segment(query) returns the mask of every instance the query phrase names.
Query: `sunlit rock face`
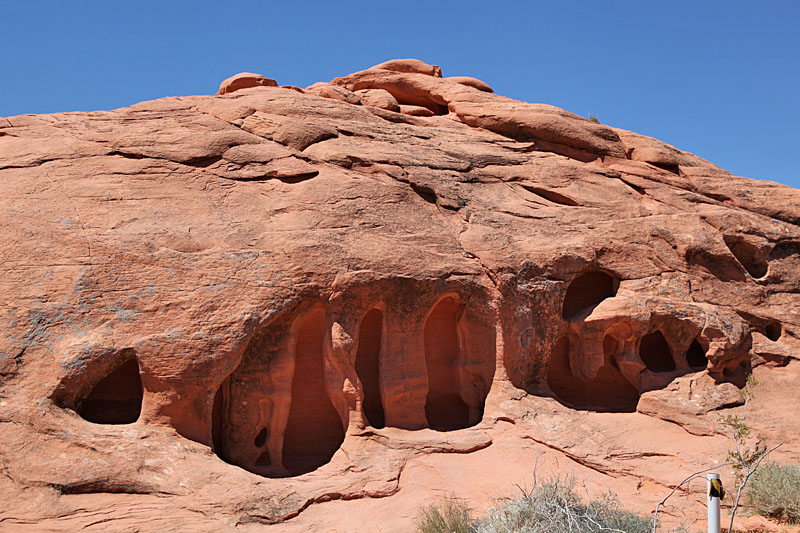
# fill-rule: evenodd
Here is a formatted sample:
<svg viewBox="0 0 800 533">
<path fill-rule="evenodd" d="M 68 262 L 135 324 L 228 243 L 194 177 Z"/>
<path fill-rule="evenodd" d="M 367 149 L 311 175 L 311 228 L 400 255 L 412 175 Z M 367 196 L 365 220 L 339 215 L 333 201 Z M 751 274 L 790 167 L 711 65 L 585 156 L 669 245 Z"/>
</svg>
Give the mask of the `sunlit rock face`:
<svg viewBox="0 0 800 533">
<path fill-rule="evenodd" d="M 493 497 L 488 486 L 507 491 L 514 483 L 504 469 L 482 470 L 487 461 L 529 473 L 527 451 L 546 450 L 545 462 L 562 458 L 623 479 L 644 472 L 654 481 L 631 500 L 643 508 L 688 465 L 700 465 L 717 446 L 713 412 L 740 404 L 737 391 L 753 368 L 772 383 L 770 401 L 792 405 L 791 376 L 797 374 L 800 324 L 800 190 L 736 177 L 704 160 L 645 136 L 592 122 L 552 106 L 520 102 L 496 95 L 481 79 L 443 76 L 441 68 L 414 60 L 396 60 L 309 88 L 283 87 L 261 75 L 244 73 L 224 81 L 218 95 L 167 98 L 112 111 L 0 118 L 0 233 L 3 269 L 0 350 L 0 491 L 9 496 L 0 520 L 71 529 L 92 523 L 91 509 L 148 530 L 180 530 L 193 519 L 200 529 L 217 530 L 266 523 L 301 524 L 324 501 L 343 516 L 359 512 L 355 500 L 383 498 L 407 509 L 426 500 L 425 492 L 469 477 L 474 502 Z M 646 451 L 636 434 L 670 433 L 669 445 L 684 441 L 691 451 L 672 466 L 664 453 Z M 797 443 L 799 423 L 787 429 L 777 417 L 763 431 Z M 411 511 L 386 519 L 386 529 L 408 530 Z M 436 475 L 418 476 L 420 460 Z M 609 427 L 636 427 L 612 437 Z M 456 453 L 461 466 L 443 466 Z"/>
</svg>

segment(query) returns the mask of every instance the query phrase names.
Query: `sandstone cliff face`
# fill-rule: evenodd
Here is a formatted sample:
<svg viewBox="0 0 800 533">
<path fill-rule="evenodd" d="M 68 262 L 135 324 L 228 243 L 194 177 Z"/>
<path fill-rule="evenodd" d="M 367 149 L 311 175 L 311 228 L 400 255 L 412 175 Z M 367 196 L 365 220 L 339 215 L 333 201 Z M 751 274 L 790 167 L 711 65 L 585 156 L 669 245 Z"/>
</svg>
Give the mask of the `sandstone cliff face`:
<svg viewBox="0 0 800 533">
<path fill-rule="evenodd" d="M 715 422 L 720 409 L 736 409 L 743 380 L 753 370 L 769 385 L 754 406 L 756 432 L 764 441 L 785 441 L 784 456 L 798 459 L 797 379 L 800 375 L 800 190 L 733 176 L 708 162 L 648 137 L 598 124 L 554 107 L 499 97 L 480 79 L 442 77 L 441 69 L 414 60 L 397 60 L 302 90 L 253 74 L 231 77 L 214 96 L 167 98 L 112 111 L 0 118 L 0 226 L 3 304 L 0 319 L 0 488 L 7 503 L 0 522 L 59 530 L 93 527 L 181 530 L 189 520 L 204 531 L 282 522 L 281 529 L 358 530 L 364 522 L 381 531 L 407 530 L 415 508 L 436 490 L 468 497 L 478 510 L 531 475 L 535 460 L 617 490 L 634 506 L 649 511 L 671 483 L 723 456 L 728 443 Z M 703 513 L 687 504 L 688 520 Z"/>
</svg>

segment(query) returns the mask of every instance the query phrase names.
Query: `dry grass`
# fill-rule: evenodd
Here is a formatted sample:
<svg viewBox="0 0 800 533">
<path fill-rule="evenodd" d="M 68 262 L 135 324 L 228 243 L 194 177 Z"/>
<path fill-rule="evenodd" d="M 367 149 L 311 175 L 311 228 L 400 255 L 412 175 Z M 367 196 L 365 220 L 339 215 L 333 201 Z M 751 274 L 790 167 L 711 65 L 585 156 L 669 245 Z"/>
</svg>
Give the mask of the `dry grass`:
<svg viewBox="0 0 800 533">
<path fill-rule="evenodd" d="M 650 520 L 620 508 L 616 495 L 609 492 L 599 499 L 592 499 L 587 496 L 585 501 L 576 493 L 574 478 L 553 478 L 537 483 L 531 491 L 522 490 L 518 497 L 504 501 L 490 512 L 486 518 L 474 521 L 470 520 L 468 511 L 464 504 L 454 498 L 446 499 L 442 504 L 425 507 L 417 517 L 418 532 L 426 533 L 587 533 L 601 531 L 624 533 L 650 533 Z"/>
</svg>

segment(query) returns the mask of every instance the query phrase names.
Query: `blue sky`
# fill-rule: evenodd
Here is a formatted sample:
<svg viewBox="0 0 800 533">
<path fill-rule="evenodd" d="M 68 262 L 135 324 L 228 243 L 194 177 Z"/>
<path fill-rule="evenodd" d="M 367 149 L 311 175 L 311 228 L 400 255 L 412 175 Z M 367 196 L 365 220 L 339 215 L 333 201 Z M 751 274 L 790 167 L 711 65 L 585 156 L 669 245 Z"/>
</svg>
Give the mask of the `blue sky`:
<svg viewBox="0 0 800 533">
<path fill-rule="evenodd" d="M 442 66 L 444 75 L 473 75 L 491 84 L 497 93 L 526 101 L 553 104 L 584 116 L 594 114 L 604 123 L 650 135 L 707 159 L 738 175 L 774 180 L 800 188 L 797 166 L 800 114 L 800 1 L 609 1 L 441 2 L 430 1 L 377 2 L 162 1 L 0 0 L 4 49 L 0 59 L 0 116 L 114 108 L 164 96 L 214 93 L 222 79 L 243 70 L 261 73 L 282 83 L 303 86 L 359 70 L 393 57 L 416 57 Z"/>
</svg>

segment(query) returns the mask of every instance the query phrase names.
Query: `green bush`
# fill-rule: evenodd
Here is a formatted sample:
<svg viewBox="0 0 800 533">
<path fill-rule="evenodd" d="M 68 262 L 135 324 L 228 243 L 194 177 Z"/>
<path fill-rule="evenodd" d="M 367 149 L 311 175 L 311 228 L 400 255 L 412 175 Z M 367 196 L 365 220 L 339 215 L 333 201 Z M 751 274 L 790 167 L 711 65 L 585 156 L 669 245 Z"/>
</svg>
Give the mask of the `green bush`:
<svg viewBox="0 0 800 533">
<path fill-rule="evenodd" d="M 748 505 L 759 514 L 768 517 L 793 523 L 800 523 L 800 465 L 786 465 L 771 461 L 761 464 L 749 480 L 746 493 Z"/>
<path fill-rule="evenodd" d="M 533 488 L 491 510 L 486 518 L 475 521 L 469 521 L 469 515 L 464 506 L 452 498 L 440 506 L 430 506 L 423 509 L 417 520 L 418 530 L 423 533 L 567 533 L 586 533 L 607 530 L 629 533 L 650 533 L 650 520 L 622 509 L 615 495 L 610 492 L 598 499 L 584 501 L 575 493 L 575 482 L 573 478 L 562 479 L 554 478 L 536 484 Z"/>
</svg>

